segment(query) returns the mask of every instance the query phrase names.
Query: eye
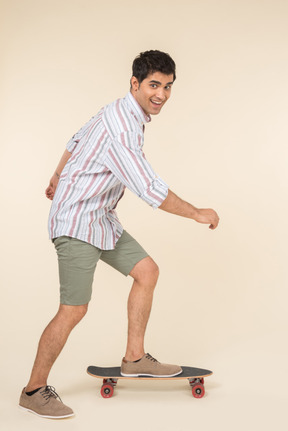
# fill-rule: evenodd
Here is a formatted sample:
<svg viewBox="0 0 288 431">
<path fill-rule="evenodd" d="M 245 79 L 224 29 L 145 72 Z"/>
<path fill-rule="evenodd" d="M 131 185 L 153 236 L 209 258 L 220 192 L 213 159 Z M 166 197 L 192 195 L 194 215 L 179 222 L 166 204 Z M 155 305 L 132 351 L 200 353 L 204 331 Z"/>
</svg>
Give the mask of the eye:
<svg viewBox="0 0 288 431">
<path fill-rule="evenodd" d="M 165 88 L 166 90 L 170 90 L 171 89 L 171 85 L 167 85 Z"/>
<path fill-rule="evenodd" d="M 150 84 L 150 87 L 153 88 L 157 88 L 157 85 L 155 84 Z"/>
</svg>

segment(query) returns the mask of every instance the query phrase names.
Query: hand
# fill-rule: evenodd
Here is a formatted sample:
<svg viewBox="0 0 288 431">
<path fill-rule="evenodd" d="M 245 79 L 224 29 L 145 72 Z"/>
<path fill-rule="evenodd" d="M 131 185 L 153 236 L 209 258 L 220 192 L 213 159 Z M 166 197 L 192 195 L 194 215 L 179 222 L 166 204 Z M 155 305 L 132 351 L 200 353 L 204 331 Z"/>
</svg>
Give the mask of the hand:
<svg viewBox="0 0 288 431">
<path fill-rule="evenodd" d="M 195 221 L 205 224 L 210 224 L 209 228 L 213 230 L 216 229 L 219 223 L 219 217 L 217 213 L 212 209 L 198 209 L 196 210 Z"/>
<path fill-rule="evenodd" d="M 49 185 L 45 191 L 46 197 L 51 200 L 53 200 L 54 196 L 59 180 L 59 175 L 55 173 L 50 180 L 50 181 Z"/>
</svg>

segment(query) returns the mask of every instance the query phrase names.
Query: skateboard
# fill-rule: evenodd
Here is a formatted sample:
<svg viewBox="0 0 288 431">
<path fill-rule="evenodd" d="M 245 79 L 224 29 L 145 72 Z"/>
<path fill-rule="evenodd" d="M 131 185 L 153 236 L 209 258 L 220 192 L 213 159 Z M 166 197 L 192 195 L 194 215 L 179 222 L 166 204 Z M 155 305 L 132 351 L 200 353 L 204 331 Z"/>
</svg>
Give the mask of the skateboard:
<svg viewBox="0 0 288 431">
<path fill-rule="evenodd" d="M 117 384 L 118 380 L 122 379 L 141 380 L 180 380 L 187 379 L 192 389 L 192 395 L 196 398 L 202 398 L 205 394 L 204 382 L 204 378 L 213 374 L 213 372 L 209 370 L 199 368 L 195 368 L 186 366 L 181 366 L 182 370 L 182 373 L 176 376 L 172 377 L 150 377 L 146 376 L 132 377 L 125 377 L 121 375 L 121 371 L 120 367 L 105 367 L 89 366 L 87 369 L 87 373 L 92 376 L 98 378 L 103 379 L 103 383 L 100 392 L 103 398 L 111 398 L 114 392 L 114 388 Z"/>
</svg>

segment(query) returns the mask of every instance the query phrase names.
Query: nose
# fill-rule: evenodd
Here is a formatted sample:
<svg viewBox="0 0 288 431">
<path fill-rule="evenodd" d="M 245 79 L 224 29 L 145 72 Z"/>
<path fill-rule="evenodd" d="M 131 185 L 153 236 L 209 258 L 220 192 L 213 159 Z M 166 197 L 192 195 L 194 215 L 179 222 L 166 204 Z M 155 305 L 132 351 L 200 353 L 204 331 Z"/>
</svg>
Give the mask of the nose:
<svg viewBox="0 0 288 431">
<path fill-rule="evenodd" d="M 157 98 L 159 98 L 161 100 L 165 100 L 166 97 L 164 88 L 160 87 L 158 87 L 157 90 L 156 94 Z"/>
</svg>

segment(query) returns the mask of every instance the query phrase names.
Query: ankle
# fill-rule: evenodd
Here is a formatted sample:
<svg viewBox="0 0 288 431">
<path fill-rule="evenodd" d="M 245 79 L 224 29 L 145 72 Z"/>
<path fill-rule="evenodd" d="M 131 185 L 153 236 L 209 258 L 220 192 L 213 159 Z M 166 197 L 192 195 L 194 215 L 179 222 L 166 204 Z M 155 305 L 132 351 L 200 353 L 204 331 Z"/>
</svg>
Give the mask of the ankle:
<svg viewBox="0 0 288 431">
<path fill-rule="evenodd" d="M 38 388 L 32 391 L 26 391 L 28 390 L 25 391 L 26 395 L 31 396 L 32 396 L 36 393 L 41 390 L 41 387 Z"/>
<path fill-rule="evenodd" d="M 145 352 L 139 352 L 141 353 L 136 354 L 138 353 L 126 353 L 125 358 L 124 356 L 124 360 L 130 362 L 134 362 L 139 360 L 142 359 L 142 358 L 145 354 Z"/>
<path fill-rule="evenodd" d="M 25 391 L 26 393 L 28 392 L 32 392 L 40 388 L 48 386 L 47 385 L 47 383 L 43 383 L 45 384 L 38 384 L 32 385 L 34 384 L 29 384 L 25 387 Z"/>
</svg>

